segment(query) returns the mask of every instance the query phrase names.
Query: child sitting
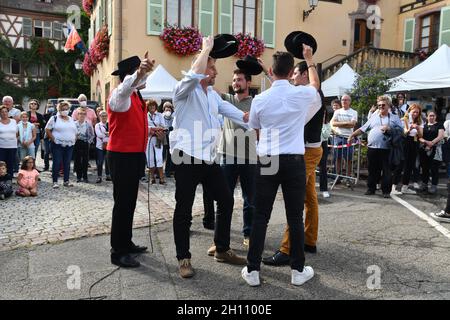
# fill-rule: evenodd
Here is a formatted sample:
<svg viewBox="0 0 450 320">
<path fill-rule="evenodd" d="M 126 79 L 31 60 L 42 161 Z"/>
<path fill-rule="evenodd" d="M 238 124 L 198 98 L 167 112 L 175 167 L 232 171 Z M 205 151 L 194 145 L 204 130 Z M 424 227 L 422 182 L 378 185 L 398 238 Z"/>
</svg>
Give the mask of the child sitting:
<svg viewBox="0 0 450 320">
<path fill-rule="evenodd" d="M 16 195 L 24 197 L 34 196 L 33 197 L 37 196 L 37 188 L 39 173 L 36 169 L 34 159 L 30 156 L 28 156 L 23 159 L 21 167 L 18 174 L 17 181 L 19 188 L 16 192 Z"/>
<path fill-rule="evenodd" d="M 5 162 L 1 161 L 0 162 L 0 200 L 3 200 L 11 196 L 13 192 L 12 183 L 12 177 L 7 172 L 7 166 Z"/>
</svg>

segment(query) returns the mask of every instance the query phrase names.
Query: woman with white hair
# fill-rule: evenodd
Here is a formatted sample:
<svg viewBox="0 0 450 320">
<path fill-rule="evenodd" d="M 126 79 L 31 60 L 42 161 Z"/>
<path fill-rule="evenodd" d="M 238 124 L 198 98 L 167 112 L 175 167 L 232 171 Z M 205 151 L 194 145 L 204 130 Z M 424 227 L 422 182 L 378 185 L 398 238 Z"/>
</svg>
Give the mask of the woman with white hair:
<svg viewBox="0 0 450 320">
<path fill-rule="evenodd" d="M 164 134 L 164 129 L 165 123 L 163 118 L 161 114 L 157 112 L 157 105 L 156 101 L 149 99 L 146 103 L 148 110 L 148 115 L 149 137 L 147 149 L 147 157 L 148 167 L 150 168 L 151 176 L 151 183 L 154 184 L 156 183 L 155 177 L 156 169 L 158 170 L 160 180 L 159 183 L 163 185 L 165 184 L 165 180 L 163 172 L 163 147 L 165 132 Z"/>
<path fill-rule="evenodd" d="M 47 137 L 51 140 L 52 144 L 53 164 L 52 168 L 53 186 L 54 189 L 59 188 L 58 182 L 59 172 L 62 163 L 63 164 L 64 178 L 64 186 L 69 187 L 74 186 L 69 182 L 70 172 L 70 167 L 74 146 L 76 142 L 77 132 L 77 128 L 75 123 L 72 118 L 69 117 L 69 113 L 72 105 L 66 101 L 62 101 L 57 106 L 58 113 L 50 118 L 47 124 L 46 129 Z"/>
</svg>

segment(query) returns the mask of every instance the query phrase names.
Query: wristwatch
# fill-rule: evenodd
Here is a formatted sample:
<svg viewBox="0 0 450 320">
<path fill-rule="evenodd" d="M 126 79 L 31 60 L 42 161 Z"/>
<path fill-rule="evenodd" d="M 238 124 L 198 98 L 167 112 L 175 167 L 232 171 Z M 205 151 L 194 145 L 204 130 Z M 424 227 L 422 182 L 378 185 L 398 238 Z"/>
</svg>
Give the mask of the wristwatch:
<svg viewBox="0 0 450 320">
<path fill-rule="evenodd" d="M 314 62 L 314 64 L 308 66 L 308 69 L 313 67 L 316 68 L 317 68 L 317 66 Z"/>
</svg>

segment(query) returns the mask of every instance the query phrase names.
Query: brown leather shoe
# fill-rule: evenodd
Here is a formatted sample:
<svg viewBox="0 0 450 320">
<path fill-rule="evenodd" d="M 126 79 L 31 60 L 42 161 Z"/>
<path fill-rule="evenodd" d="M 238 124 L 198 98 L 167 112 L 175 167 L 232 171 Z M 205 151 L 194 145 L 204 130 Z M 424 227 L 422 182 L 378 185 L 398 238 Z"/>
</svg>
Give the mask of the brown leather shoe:
<svg viewBox="0 0 450 320">
<path fill-rule="evenodd" d="M 192 278 L 195 274 L 191 264 L 191 260 L 189 259 L 184 259 L 179 261 L 179 273 L 182 278 Z"/>
<path fill-rule="evenodd" d="M 213 246 L 209 248 L 207 252 L 208 256 L 215 256 L 216 251 L 216 247 L 214 244 Z"/>
<path fill-rule="evenodd" d="M 228 263 L 234 265 L 246 265 L 248 261 L 244 258 L 237 256 L 232 249 L 222 253 L 216 252 L 214 257 L 217 262 Z"/>
</svg>

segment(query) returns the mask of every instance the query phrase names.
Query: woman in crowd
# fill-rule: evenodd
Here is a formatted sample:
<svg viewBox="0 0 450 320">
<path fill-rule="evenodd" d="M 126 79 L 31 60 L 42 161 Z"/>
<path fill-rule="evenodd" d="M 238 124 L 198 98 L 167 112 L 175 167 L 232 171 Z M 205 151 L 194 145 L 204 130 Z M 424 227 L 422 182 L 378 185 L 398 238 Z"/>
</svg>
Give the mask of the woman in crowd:
<svg viewBox="0 0 450 320">
<path fill-rule="evenodd" d="M 34 158 L 36 159 L 36 157 L 41 141 L 46 123 L 43 115 L 37 111 L 39 108 L 39 102 L 35 99 L 31 99 L 28 105 L 29 107 L 28 115 L 29 119 L 29 122 L 33 124 L 36 130 L 36 139 L 34 140 L 35 152 Z"/>
<path fill-rule="evenodd" d="M 44 135 L 44 145 L 43 143 L 44 149 L 44 171 L 48 171 L 49 169 L 49 163 L 51 151 L 51 140 L 50 140 L 45 132 L 45 127 L 43 127 Z M 47 104 L 45 113 L 44 114 L 44 121 L 46 125 L 50 119 L 50 118 L 54 116 L 56 110 L 53 104 Z"/>
<path fill-rule="evenodd" d="M 70 182 L 69 178 L 70 176 L 70 166 L 73 153 L 73 149 L 76 142 L 77 128 L 75 123 L 69 115 L 71 107 L 70 103 L 66 101 L 61 101 L 57 107 L 58 114 L 49 118 L 46 128 L 46 133 L 51 142 L 53 158 L 52 172 L 53 184 L 54 189 L 59 188 L 58 180 L 61 163 L 63 164 L 64 182 L 64 187 L 69 187 L 73 186 Z"/>
<path fill-rule="evenodd" d="M 97 165 L 97 173 L 98 177 L 96 183 L 102 183 L 103 168 L 103 164 L 105 164 L 106 181 L 111 181 L 108 161 L 106 157 L 107 150 L 106 149 L 109 139 L 109 135 L 108 116 L 106 111 L 99 112 L 100 122 L 95 125 L 96 143 Z"/>
<path fill-rule="evenodd" d="M 437 188 L 439 177 L 439 166 L 442 161 L 442 155 L 441 146 L 438 144 L 444 139 L 444 126 L 436 121 L 436 113 L 433 111 L 429 111 L 427 117 L 427 122 L 424 126 L 423 131 L 423 136 L 418 139 L 421 144 L 419 151 L 420 163 L 422 170 L 422 182 L 421 191 L 425 192 L 429 191 L 429 193 L 434 194 L 437 192 Z M 432 184 L 429 190 L 428 188 L 428 184 L 430 177 L 430 171 Z M 437 152 L 440 158 L 441 159 L 435 159 Z"/>
<path fill-rule="evenodd" d="M 416 159 L 418 154 L 419 140 L 423 135 L 423 126 L 421 114 L 422 110 L 421 106 L 417 104 L 412 104 L 409 108 L 405 115 L 403 119 L 404 123 L 404 132 L 406 136 L 405 140 L 404 151 L 405 160 L 403 174 L 402 183 L 402 187 L 401 192 L 404 194 L 417 194 L 414 190 L 410 189 L 409 186 L 410 180 L 414 170 L 416 163 Z"/>
<path fill-rule="evenodd" d="M 13 119 L 9 119 L 9 114 L 8 107 L 1 105 L 0 108 L 0 161 L 4 161 L 6 164 L 8 176 L 9 174 L 12 178 L 14 173 L 14 168 L 16 164 L 16 159 L 18 143 L 17 138 L 17 122 Z"/>
<path fill-rule="evenodd" d="M 77 177 L 78 184 L 83 178 L 83 182 L 88 183 L 87 170 L 88 172 L 89 150 L 89 146 L 93 141 L 95 136 L 93 127 L 87 120 L 87 114 L 85 108 L 81 107 L 77 109 L 77 116 L 78 120 L 75 122 L 77 129 L 77 138 L 76 143 L 74 149 L 74 156 L 75 160 L 74 165 Z"/>
<path fill-rule="evenodd" d="M 369 130 L 370 130 L 368 137 L 368 152 L 367 156 L 368 160 L 368 169 L 369 173 L 367 182 L 368 188 L 366 195 L 371 195 L 375 194 L 377 181 L 378 183 L 381 175 L 382 183 L 381 187 L 384 198 L 389 198 L 391 190 L 391 175 L 389 159 L 389 154 L 390 152 L 387 140 L 387 136 L 395 126 L 402 127 L 399 117 L 390 113 L 391 102 L 389 97 L 385 96 L 382 96 L 377 99 L 378 113 L 374 113 L 372 117 L 359 129 L 352 133 L 348 140 L 350 144 L 353 138 Z"/>
<path fill-rule="evenodd" d="M 165 121 L 164 127 L 167 129 L 164 143 L 163 152 L 163 158 L 165 161 L 165 176 L 169 179 L 174 170 L 173 165 L 171 160 L 170 147 L 170 139 L 169 141 L 170 128 L 172 127 L 174 116 L 173 118 L 174 111 L 173 106 L 171 102 L 165 102 L 163 106 L 163 111 L 164 123 Z"/>
<path fill-rule="evenodd" d="M 36 129 L 33 124 L 29 123 L 28 112 L 22 112 L 20 116 L 21 121 L 17 124 L 18 130 L 17 134 L 18 140 L 18 149 L 19 159 L 23 159 L 27 156 L 32 156 L 34 159 L 36 154 L 35 151 L 35 147 L 34 142 L 36 138 Z"/>
<path fill-rule="evenodd" d="M 157 112 L 157 105 L 156 101 L 150 99 L 146 103 L 148 110 L 148 116 L 149 136 L 147 150 L 147 155 L 148 167 L 150 168 L 151 178 L 151 183 L 154 184 L 156 183 L 155 176 L 157 168 L 159 177 L 159 183 L 163 185 L 165 184 L 165 180 L 163 172 L 163 146 L 165 134 L 164 130 L 165 128 L 165 123 L 164 118 L 161 114 Z"/>
</svg>

